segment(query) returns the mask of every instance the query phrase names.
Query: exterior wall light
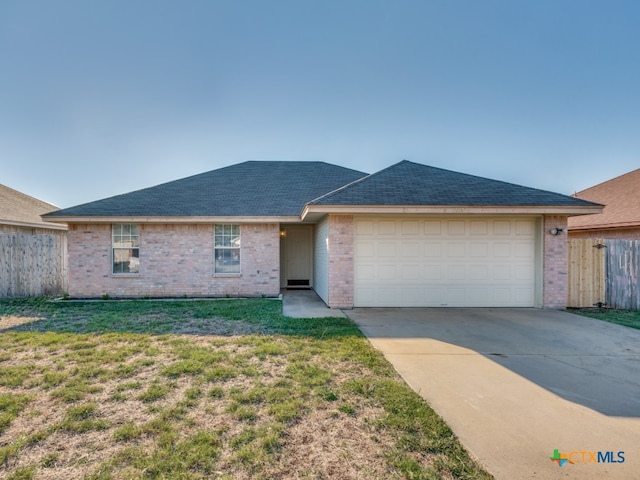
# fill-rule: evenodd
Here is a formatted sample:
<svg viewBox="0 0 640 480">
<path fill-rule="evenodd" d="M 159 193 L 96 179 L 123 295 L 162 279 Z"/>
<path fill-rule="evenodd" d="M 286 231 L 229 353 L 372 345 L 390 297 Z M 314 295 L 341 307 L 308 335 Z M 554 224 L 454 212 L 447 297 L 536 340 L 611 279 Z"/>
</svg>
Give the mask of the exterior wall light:
<svg viewBox="0 0 640 480">
<path fill-rule="evenodd" d="M 565 231 L 565 229 L 559 228 L 553 228 L 550 230 L 550 234 L 555 235 L 559 235 Z"/>
</svg>

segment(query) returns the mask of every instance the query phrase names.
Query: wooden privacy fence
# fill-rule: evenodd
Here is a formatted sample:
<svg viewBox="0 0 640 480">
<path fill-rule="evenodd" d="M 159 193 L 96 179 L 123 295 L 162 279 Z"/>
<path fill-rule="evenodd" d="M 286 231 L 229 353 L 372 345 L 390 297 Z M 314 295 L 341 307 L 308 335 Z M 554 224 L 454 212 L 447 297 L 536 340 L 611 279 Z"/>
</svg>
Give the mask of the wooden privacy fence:
<svg viewBox="0 0 640 480">
<path fill-rule="evenodd" d="M 0 234 L 0 297 L 17 297 L 62 295 L 67 289 L 67 240 L 66 235 L 56 234 L 38 234 L 32 235 L 21 233 Z"/>
<path fill-rule="evenodd" d="M 567 306 L 576 308 L 585 307 L 591 307 L 599 303 L 604 304 L 606 297 L 605 253 L 604 240 L 600 239 L 569 239 L 568 254 L 569 265 L 568 274 L 568 301 Z"/>
<path fill-rule="evenodd" d="M 568 302 L 566 306 L 580 308 L 604 305 L 614 308 L 627 309 L 640 309 L 640 290 L 638 284 L 638 280 L 640 276 L 640 241 L 632 240 L 574 239 L 569 239 Z"/>
<path fill-rule="evenodd" d="M 640 257 L 639 253 L 640 243 L 636 240 L 607 240 L 606 269 L 606 291 L 607 289 L 606 301 L 607 305 L 614 308 L 629 309 L 640 309 L 640 297 L 638 289 L 638 281 L 640 266 Z"/>
</svg>

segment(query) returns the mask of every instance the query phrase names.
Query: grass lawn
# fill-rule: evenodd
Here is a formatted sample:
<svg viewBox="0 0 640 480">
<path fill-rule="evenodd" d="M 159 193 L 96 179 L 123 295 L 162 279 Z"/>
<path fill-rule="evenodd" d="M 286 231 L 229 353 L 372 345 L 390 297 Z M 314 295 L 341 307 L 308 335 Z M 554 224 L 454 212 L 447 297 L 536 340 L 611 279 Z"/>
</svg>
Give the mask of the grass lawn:
<svg viewBox="0 0 640 480">
<path fill-rule="evenodd" d="M 178 478 L 261 479 L 284 478 L 309 479 L 486 479 L 493 478 L 473 461 L 441 418 L 401 380 L 381 354 L 373 349 L 350 319 L 292 319 L 281 316 L 281 302 L 267 299 L 208 301 L 51 302 L 38 300 L 0 300 L 0 477 L 18 479 L 91 479 Z"/>
<path fill-rule="evenodd" d="M 608 322 L 633 328 L 640 329 L 640 311 L 634 310 L 623 310 L 599 308 L 587 308 L 583 309 L 569 310 L 581 315 L 594 318 L 600 319 Z"/>
</svg>

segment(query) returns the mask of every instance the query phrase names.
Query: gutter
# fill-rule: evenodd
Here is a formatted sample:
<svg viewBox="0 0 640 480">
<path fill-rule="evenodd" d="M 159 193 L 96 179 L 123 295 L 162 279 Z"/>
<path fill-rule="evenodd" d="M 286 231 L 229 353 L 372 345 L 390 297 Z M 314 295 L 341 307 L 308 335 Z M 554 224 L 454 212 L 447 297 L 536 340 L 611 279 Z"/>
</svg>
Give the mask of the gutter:
<svg viewBox="0 0 640 480">
<path fill-rule="evenodd" d="M 279 216 L 275 217 L 257 216 L 167 216 L 163 217 L 147 216 L 128 216 L 53 216 L 49 217 L 43 216 L 43 220 L 47 222 L 73 224 L 83 224 L 104 223 L 102 224 L 123 223 L 156 224 L 203 224 L 226 223 L 301 223 L 300 216 Z"/>
<path fill-rule="evenodd" d="M 553 215 L 570 216 L 585 215 L 601 213 L 604 207 L 600 205 L 568 206 L 470 206 L 452 205 L 438 206 L 376 205 L 357 206 L 351 205 L 314 205 L 306 204 L 300 216 L 303 221 L 311 214 L 402 214 L 463 214 L 508 215 Z"/>
<path fill-rule="evenodd" d="M 6 220 L 0 220 L 0 224 L 5 225 L 9 225 L 30 228 L 37 228 L 55 230 L 64 231 L 68 230 L 66 225 L 58 225 L 47 223 L 25 222 L 14 221 Z"/>
</svg>

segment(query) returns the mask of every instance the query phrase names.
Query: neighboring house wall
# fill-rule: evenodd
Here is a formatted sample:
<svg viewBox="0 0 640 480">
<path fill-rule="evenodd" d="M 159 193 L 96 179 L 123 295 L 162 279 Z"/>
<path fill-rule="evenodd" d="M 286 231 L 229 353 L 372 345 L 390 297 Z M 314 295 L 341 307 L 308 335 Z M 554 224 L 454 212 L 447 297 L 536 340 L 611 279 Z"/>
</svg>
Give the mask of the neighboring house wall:
<svg viewBox="0 0 640 480">
<path fill-rule="evenodd" d="M 353 215 L 337 215 L 331 214 L 328 216 L 329 228 L 328 242 L 329 256 L 328 265 L 329 269 L 328 276 L 329 285 L 328 304 L 331 308 L 352 308 L 354 303 L 354 226 Z"/>
<path fill-rule="evenodd" d="M 328 261 L 328 242 L 329 222 L 328 217 L 326 217 L 316 225 L 314 243 L 314 288 L 316 292 L 325 303 L 329 304 Z"/>
<path fill-rule="evenodd" d="M 279 294 L 280 270 L 279 247 L 279 224 L 242 224 L 240 228 L 241 236 L 241 274 L 214 274 L 214 242 L 213 225 L 201 224 L 140 224 L 140 273 L 132 275 L 113 275 L 111 255 L 111 224 L 73 224 L 69 230 L 69 249 L 70 265 L 69 292 L 72 297 L 99 297 L 106 294 L 112 297 L 133 297 L 190 296 L 195 297 L 218 296 L 275 296 Z"/>
<path fill-rule="evenodd" d="M 567 229 L 567 217 L 563 216 L 545 216 L 543 226 L 543 308 L 566 308 L 568 291 L 568 239 L 566 231 L 558 235 L 554 235 L 550 233 L 551 229 L 556 228 L 563 229 Z"/>
</svg>

